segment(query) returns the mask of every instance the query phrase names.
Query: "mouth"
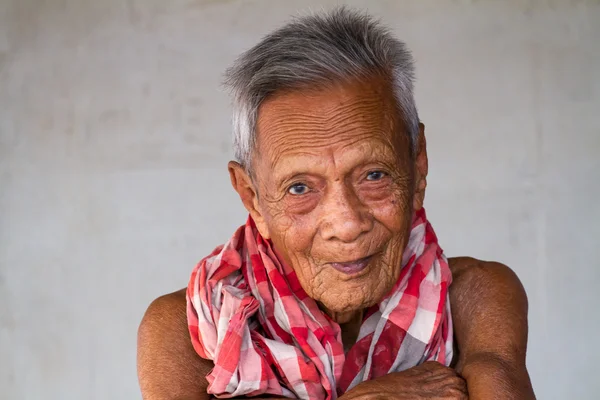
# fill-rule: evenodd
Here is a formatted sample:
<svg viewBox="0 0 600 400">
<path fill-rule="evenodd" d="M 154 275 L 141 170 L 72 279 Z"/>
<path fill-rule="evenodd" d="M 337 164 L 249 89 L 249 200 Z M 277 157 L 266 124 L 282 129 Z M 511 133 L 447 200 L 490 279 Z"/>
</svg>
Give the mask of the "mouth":
<svg viewBox="0 0 600 400">
<path fill-rule="evenodd" d="M 373 258 L 373 255 L 367 257 L 352 261 L 346 262 L 334 262 L 329 264 L 336 270 L 348 275 L 352 275 L 358 273 L 362 271 L 368 267 L 369 263 Z"/>
</svg>

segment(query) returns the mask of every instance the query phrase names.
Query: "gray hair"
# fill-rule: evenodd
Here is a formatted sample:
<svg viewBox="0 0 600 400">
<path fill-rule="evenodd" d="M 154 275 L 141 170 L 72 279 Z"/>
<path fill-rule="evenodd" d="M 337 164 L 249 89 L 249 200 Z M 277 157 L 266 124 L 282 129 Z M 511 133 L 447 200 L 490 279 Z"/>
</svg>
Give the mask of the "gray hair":
<svg viewBox="0 0 600 400">
<path fill-rule="evenodd" d="M 413 153 L 416 147 L 419 119 L 413 95 L 414 65 L 411 54 L 404 43 L 395 38 L 388 29 L 366 14 L 341 7 L 327 13 L 297 18 L 266 36 L 256 45 L 241 55 L 226 73 L 225 84 L 231 89 L 233 96 L 233 145 L 236 160 L 246 168 L 250 168 L 252 152 L 256 142 L 256 131 L 258 108 L 267 97 L 280 90 L 300 89 L 316 85 L 359 77 L 367 77 L 374 74 L 385 74 L 391 78 L 397 105 L 409 135 Z"/>
</svg>

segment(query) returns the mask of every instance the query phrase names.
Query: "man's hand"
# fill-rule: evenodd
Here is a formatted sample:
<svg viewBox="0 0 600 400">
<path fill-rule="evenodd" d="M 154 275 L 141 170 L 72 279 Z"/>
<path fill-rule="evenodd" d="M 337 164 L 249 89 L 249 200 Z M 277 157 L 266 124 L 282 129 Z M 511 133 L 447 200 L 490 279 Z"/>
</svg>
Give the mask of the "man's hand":
<svg viewBox="0 0 600 400">
<path fill-rule="evenodd" d="M 360 384 L 340 397 L 340 400 L 370 400 L 379 399 L 416 400 L 429 398 L 433 399 L 462 400 L 468 399 L 466 382 L 452 369 L 444 366 L 437 362 L 427 362 L 419 366 L 401 372 L 389 374 L 376 379 L 367 381 Z"/>
</svg>

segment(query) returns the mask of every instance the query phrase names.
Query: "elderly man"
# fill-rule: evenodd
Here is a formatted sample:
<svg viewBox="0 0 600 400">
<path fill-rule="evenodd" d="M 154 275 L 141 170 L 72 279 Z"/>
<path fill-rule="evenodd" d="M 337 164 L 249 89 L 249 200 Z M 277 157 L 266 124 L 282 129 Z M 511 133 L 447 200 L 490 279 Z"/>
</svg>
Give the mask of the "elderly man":
<svg viewBox="0 0 600 400">
<path fill-rule="evenodd" d="M 327 14 L 298 19 L 274 32 L 240 57 L 228 73 L 228 82 L 234 94 L 234 146 L 237 161 L 228 163 L 231 180 L 250 216 L 227 243 L 202 260 L 193 271 L 187 290 L 160 297 L 150 305 L 139 329 L 138 362 L 140 384 L 145 399 L 199 399 L 211 397 L 277 397 L 311 399 L 417 399 L 421 398 L 522 399 L 534 398 L 525 365 L 527 333 L 527 299 L 518 278 L 505 265 L 466 258 L 446 259 L 423 209 L 428 166 L 423 125 L 419 121 L 413 97 L 413 60 L 404 45 L 368 16 L 342 8 Z"/>
</svg>

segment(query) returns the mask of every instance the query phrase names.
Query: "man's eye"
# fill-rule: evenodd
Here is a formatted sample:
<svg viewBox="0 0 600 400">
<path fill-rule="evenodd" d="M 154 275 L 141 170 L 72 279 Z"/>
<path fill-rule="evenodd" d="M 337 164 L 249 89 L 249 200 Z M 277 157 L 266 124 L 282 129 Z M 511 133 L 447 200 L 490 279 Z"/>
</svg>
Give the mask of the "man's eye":
<svg viewBox="0 0 600 400">
<path fill-rule="evenodd" d="M 288 190 L 289 193 L 293 195 L 299 195 L 306 194 L 309 190 L 308 186 L 304 184 L 300 183 L 299 183 L 292 185 Z"/>
<path fill-rule="evenodd" d="M 367 174 L 367 180 L 372 181 L 376 181 L 381 179 L 386 176 L 385 172 L 379 171 L 372 171 Z"/>
</svg>

